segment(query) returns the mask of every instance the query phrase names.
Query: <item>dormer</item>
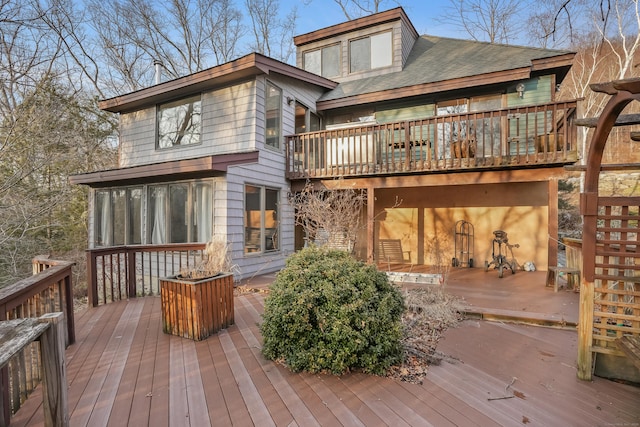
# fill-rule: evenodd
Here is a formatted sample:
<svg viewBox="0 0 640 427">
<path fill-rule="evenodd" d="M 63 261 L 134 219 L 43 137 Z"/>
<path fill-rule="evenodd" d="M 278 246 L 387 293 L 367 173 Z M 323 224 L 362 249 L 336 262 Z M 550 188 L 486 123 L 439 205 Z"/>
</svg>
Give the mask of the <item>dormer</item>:
<svg viewBox="0 0 640 427">
<path fill-rule="evenodd" d="M 298 67 L 338 82 L 344 82 L 388 73 L 401 71 L 413 46 L 419 35 L 401 7 L 329 27 L 294 37 L 297 55 L 296 63 Z"/>
</svg>

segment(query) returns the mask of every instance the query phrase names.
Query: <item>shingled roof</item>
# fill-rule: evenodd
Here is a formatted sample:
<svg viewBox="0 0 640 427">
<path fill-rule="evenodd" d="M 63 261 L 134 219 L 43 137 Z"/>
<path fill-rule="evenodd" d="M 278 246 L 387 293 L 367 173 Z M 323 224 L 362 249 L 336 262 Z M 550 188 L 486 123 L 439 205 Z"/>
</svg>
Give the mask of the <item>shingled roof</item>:
<svg viewBox="0 0 640 427">
<path fill-rule="evenodd" d="M 477 86 L 479 82 L 474 76 L 485 76 L 502 72 L 501 81 L 516 80 L 530 77 L 530 71 L 555 68 L 569 69 L 574 52 L 498 44 L 424 35 L 418 38 L 402 71 L 340 83 L 336 88 L 325 93 L 319 101 L 321 103 L 351 97 L 356 97 L 366 94 L 390 91 L 388 99 L 399 98 L 407 95 L 399 93 L 397 89 L 426 85 L 422 94 L 439 92 L 437 83 L 468 79 L 467 86 Z M 520 70 L 514 73 L 503 73 L 511 70 Z M 463 88 L 465 83 L 460 81 Z"/>
</svg>

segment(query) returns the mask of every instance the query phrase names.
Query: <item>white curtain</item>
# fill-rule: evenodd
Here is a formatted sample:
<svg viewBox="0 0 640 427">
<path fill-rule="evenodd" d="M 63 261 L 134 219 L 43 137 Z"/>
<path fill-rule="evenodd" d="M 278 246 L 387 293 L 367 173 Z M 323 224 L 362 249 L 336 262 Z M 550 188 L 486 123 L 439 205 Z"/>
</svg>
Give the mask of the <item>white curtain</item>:
<svg viewBox="0 0 640 427">
<path fill-rule="evenodd" d="M 212 189 L 210 184 L 200 183 L 196 186 L 195 193 L 194 220 L 194 224 L 197 235 L 195 236 L 197 242 L 206 242 L 210 240 L 212 236 Z"/>
<path fill-rule="evenodd" d="M 166 188 L 162 187 L 156 187 L 151 189 L 151 198 L 153 201 L 153 218 L 154 218 L 152 230 L 151 241 L 152 244 L 162 244 L 166 243 Z"/>
<path fill-rule="evenodd" d="M 96 200 L 97 208 L 99 211 L 99 215 L 97 215 L 98 221 L 100 221 L 99 229 L 100 233 L 96 238 L 97 246 L 110 246 L 112 243 L 112 231 L 111 208 L 110 191 L 102 191 L 96 193 Z"/>
</svg>

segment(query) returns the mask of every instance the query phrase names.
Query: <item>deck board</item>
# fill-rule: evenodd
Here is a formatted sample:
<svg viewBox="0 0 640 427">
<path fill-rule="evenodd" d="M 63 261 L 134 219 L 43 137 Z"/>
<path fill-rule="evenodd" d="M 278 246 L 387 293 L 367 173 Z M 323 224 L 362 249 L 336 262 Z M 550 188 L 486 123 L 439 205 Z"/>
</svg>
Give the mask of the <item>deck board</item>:
<svg viewBox="0 0 640 427">
<path fill-rule="evenodd" d="M 77 343 L 67 349 L 67 377 L 69 382 L 70 420 L 73 426 L 129 425 L 133 426 L 270 425 L 313 426 L 326 425 L 365 426 L 373 425 L 478 426 L 507 425 L 632 425 L 640 420 L 640 388 L 596 378 L 591 383 L 577 380 L 575 364 L 577 339 L 575 330 L 563 330 L 471 320 L 447 331 L 437 349 L 460 361 L 431 367 L 423 384 L 413 384 L 357 373 L 337 377 L 325 374 L 292 373 L 282 366 L 267 360 L 261 355 L 262 339 L 259 328 L 265 293 L 249 293 L 235 297 L 235 324 L 200 342 L 163 334 L 159 297 L 145 297 L 94 308 L 78 313 Z M 508 304 L 505 292 L 520 290 L 534 295 L 538 290 L 547 304 L 563 305 L 576 296 L 569 292 L 550 295 L 543 282 L 530 290 L 509 280 L 529 280 L 536 276 L 519 274 L 488 284 L 497 293 L 496 304 Z M 12 420 L 12 426 L 43 426 L 41 392 L 38 388 Z M 498 397 L 514 390 L 522 393 L 524 397 L 490 401 L 486 397 Z M 468 303 L 479 303 L 472 297 L 482 291 L 474 288 Z M 541 310 L 543 303 L 527 303 L 535 310 Z M 518 378 L 507 392 L 504 388 L 514 377 Z M 457 290 L 474 286 L 460 282 Z M 483 279 L 495 276 L 481 273 Z M 548 308 L 561 313 L 562 308 Z"/>
</svg>

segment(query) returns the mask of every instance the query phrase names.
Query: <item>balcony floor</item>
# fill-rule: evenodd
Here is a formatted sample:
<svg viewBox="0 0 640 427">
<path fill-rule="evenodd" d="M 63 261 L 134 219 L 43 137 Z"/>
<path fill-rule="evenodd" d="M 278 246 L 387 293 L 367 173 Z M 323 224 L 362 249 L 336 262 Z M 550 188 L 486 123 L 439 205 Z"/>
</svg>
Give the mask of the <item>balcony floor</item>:
<svg viewBox="0 0 640 427">
<path fill-rule="evenodd" d="M 294 373 L 263 358 L 260 352 L 261 338 L 257 324 L 263 309 L 264 293 L 249 293 L 235 297 L 235 325 L 199 343 L 163 334 L 159 297 L 140 298 L 84 310 L 77 315 L 77 343 L 66 349 L 70 423 L 74 426 L 112 426 L 299 425 L 456 425 L 460 426 L 521 425 L 541 426 L 594 425 L 637 425 L 640 415 L 640 388 L 596 378 L 591 383 L 576 379 L 577 333 L 572 330 L 470 320 L 447 332 L 439 345 L 440 351 L 460 361 L 431 367 L 423 384 L 418 385 L 362 374 L 351 374 L 340 377 Z M 577 311 L 577 293 L 566 291 L 555 293 L 544 285 L 545 272 L 521 273 L 499 279 L 496 272 L 485 272 L 481 269 L 455 269 L 450 278 L 448 288 L 452 293 L 462 292 L 469 305 L 489 311 L 521 311 L 525 316 Z M 41 392 L 39 388 L 12 420 L 11 426 L 42 426 Z M 273 274 L 249 280 L 249 286 L 264 287 L 273 280 Z"/>
</svg>

